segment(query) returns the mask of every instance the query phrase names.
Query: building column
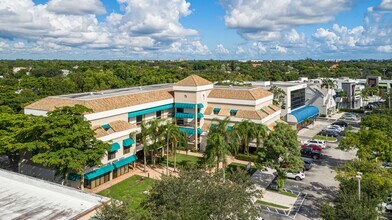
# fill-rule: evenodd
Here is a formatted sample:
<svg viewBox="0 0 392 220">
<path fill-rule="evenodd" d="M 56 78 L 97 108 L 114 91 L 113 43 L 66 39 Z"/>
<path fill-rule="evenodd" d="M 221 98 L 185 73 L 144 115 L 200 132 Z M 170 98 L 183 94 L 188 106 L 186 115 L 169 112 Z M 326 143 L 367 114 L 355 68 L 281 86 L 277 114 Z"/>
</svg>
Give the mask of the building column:
<svg viewBox="0 0 392 220">
<path fill-rule="evenodd" d="M 197 102 L 195 105 L 195 129 L 194 127 L 195 131 L 195 147 L 197 151 L 198 149 L 198 128 L 197 130 L 198 126 L 198 111 Z"/>
</svg>

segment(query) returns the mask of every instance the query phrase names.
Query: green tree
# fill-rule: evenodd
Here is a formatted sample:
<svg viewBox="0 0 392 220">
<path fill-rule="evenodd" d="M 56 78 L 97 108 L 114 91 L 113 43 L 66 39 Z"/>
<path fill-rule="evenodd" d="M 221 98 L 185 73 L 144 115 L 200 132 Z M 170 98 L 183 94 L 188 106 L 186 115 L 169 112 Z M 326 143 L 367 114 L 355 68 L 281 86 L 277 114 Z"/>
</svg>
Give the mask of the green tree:
<svg viewBox="0 0 392 220">
<path fill-rule="evenodd" d="M 273 93 L 273 104 L 278 106 L 280 107 L 284 107 L 285 105 L 285 100 L 286 94 L 283 89 L 280 88 L 275 85 L 272 85 L 269 90 L 269 91 Z"/>
<path fill-rule="evenodd" d="M 93 218 L 93 219 L 98 220 L 126 220 L 135 219 L 137 218 L 133 218 L 135 213 L 133 213 L 127 208 L 127 204 L 123 202 L 121 204 L 117 201 L 113 201 L 109 204 L 105 203 L 101 208 L 99 208 L 96 214 Z"/>
<path fill-rule="evenodd" d="M 285 175 L 286 169 L 282 167 L 285 166 L 292 171 L 296 172 L 302 170 L 303 166 L 303 162 L 300 157 L 300 153 L 299 144 L 297 137 L 297 132 L 288 125 L 287 124 L 279 123 L 269 134 L 265 139 L 264 145 L 262 149 L 258 152 L 258 158 L 257 162 L 260 166 L 264 166 L 269 167 L 276 169 L 278 176 L 278 186 L 280 190 L 283 188 L 285 180 Z"/>
<path fill-rule="evenodd" d="M 216 162 L 216 172 L 220 171 L 219 170 L 219 165 L 221 161 L 223 165 L 222 169 L 223 173 L 223 182 L 225 182 L 225 172 L 226 156 L 231 154 L 230 153 L 230 147 L 229 143 L 225 141 L 225 139 L 223 135 L 219 133 L 212 133 L 212 134 L 208 136 L 206 150 L 204 153 L 206 157 L 206 160 L 211 163 Z"/>
<path fill-rule="evenodd" d="M 13 171 L 18 172 L 19 168 L 19 163 L 22 158 L 29 152 L 33 151 L 47 148 L 47 145 L 42 141 L 41 134 L 48 128 L 44 121 L 43 117 L 35 117 L 27 115 L 20 114 L 16 114 L 0 113 L 0 155 L 6 155 Z"/>
<path fill-rule="evenodd" d="M 150 151 L 149 146 L 147 143 L 147 139 L 149 135 L 149 130 L 145 122 L 143 121 L 142 120 L 141 127 L 141 131 L 140 136 L 141 134 L 141 140 L 143 147 L 144 166 L 144 172 L 147 172 L 146 168 L 147 164 L 147 155 L 149 151 Z"/>
<path fill-rule="evenodd" d="M 259 144 L 261 144 L 261 139 L 260 139 L 263 135 L 265 138 L 267 129 L 265 126 L 257 124 L 249 120 L 244 120 L 240 122 L 235 124 L 234 128 L 238 135 L 241 141 L 240 140 L 241 144 L 240 152 L 245 152 L 249 155 L 249 145 L 252 141 L 256 139 L 257 148 L 260 148 Z"/>
<path fill-rule="evenodd" d="M 336 86 L 334 82 L 330 79 L 325 79 L 323 80 L 322 81 L 321 88 L 334 89 Z"/>
<path fill-rule="evenodd" d="M 165 127 L 164 123 L 166 123 L 161 119 L 155 119 L 153 120 L 146 123 L 146 124 L 148 136 L 152 143 L 151 143 L 149 147 L 154 168 L 156 165 L 156 161 L 158 149 L 165 145 L 163 143 L 162 135 L 165 131 Z"/>
<path fill-rule="evenodd" d="M 147 213 L 151 214 L 152 219 L 171 219 L 175 220 L 186 219 L 256 219 L 256 208 L 253 204 L 252 197 L 255 192 L 251 179 L 247 176 L 245 172 L 228 177 L 228 181 L 224 182 L 220 181 L 222 175 L 218 174 L 209 174 L 202 170 L 183 170 L 178 177 L 168 176 L 163 176 L 161 181 L 156 181 L 152 187 L 147 198 L 142 204 Z"/>
<path fill-rule="evenodd" d="M 41 139 L 45 141 L 48 147 L 48 148 L 40 151 L 32 157 L 32 161 L 36 163 L 42 164 L 46 167 L 51 168 L 56 170 L 58 175 L 61 175 L 66 183 L 69 171 L 74 171 L 81 176 L 80 186 L 83 191 L 84 184 L 84 172 L 86 167 L 92 167 L 100 165 L 102 158 L 110 147 L 110 145 L 101 141 L 96 139 L 94 131 L 91 128 L 90 122 L 85 120 L 83 114 L 91 112 L 91 110 L 81 105 L 76 105 L 73 107 L 62 107 L 48 113 L 46 120 L 48 124 L 46 130 L 41 134 Z"/>
</svg>

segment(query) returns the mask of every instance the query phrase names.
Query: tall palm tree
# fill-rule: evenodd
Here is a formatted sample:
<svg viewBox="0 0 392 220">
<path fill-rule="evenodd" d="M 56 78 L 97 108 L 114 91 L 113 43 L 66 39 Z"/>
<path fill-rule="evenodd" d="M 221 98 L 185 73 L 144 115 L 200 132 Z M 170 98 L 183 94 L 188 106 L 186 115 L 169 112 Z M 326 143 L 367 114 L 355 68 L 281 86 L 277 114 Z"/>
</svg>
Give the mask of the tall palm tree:
<svg viewBox="0 0 392 220">
<path fill-rule="evenodd" d="M 263 142 L 262 138 L 265 138 L 267 135 L 267 131 L 268 129 L 266 125 L 262 124 L 255 124 L 255 129 L 254 133 L 256 137 L 256 147 L 259 148 L 260 148 Z"/>
<path fill-rule="evenodd" d="M 238 152 L 239 142 L 239 137 L 236 131 L 234 130 L 229 130 L 228 128 L 231 121 L 229 117 L 226 117 L 226 118 L 222 120 L 220 119 L 216 119 L 216 118 L 212 120 L 213 124 L 214 125 L 210 127 L 209 135 L 211 135 L 215 133 L 219 133 L 223 136 L 225 140 L 230 146 L 230 151 L 235 154 L 239 153 Z"/>
<path fill-rule="evenodd" d="M 281 107 L 284 105 L 284 101 L 285 101 L 286 94 L 284 90 L 280 88 L 275 85 L 272 85 L 269 90 L 269 91 L 273 93 L 273 104 L 278 106 Z"/>
<path fill-rule="evenodd" d="M 219 172 L 219 164 L 221 161 L 224 165 L 225 164 L 227 155 L 230 155 L 230 147 L 228 143 L 226 142 L 224 136 L 220 133 L 216 132 L 211 134 L 207 140 L 207 147 L 205 153 L 207 160 L 208 161 L 213 162 L 211 163 L 216 162 L 216 172 Z M 223 182 L 225 182 L 225 167 L 223 167 Z"/>
<path fill-rule="evenodd" d="M 256 138 L 257 138 L 258 130 L 257 124 L 249 120 L 243 120 L 235 125 L 235 129 L 239 136 L 241 140 L 241 151 L 246 152 L 249 156 L 249 143 Z"/>
<path fill-rule="evenodd" d="M 156 159 L 157 151 L 161 146 L 162 137 L 161 135 L 165 130 L 165 126 L 162 124 L 163 120 L 161 119 L 155 119 L 151 121 L 150 121 L 147 123 L 148 131 L 149 138 L 151 139 L 152 143 L 150 146 L 151 158 L 153 162 L 153 167 L 156 167 Z"/>
<path fill-rule="evenodd" d="M 147 153 L 150 150 L 148 145 L 147 144 L 147 138 L 149 134 L 149 130 L 145 122 L 143 121 L 142 120 L 141 127 L 141 139 L 143 146 L 144 165 L 144 172 L 148 172 L 146 171 L 147 159 Z"/>
<path fill-rule="evenodd" d="M 166 141 L 166 166 L 166 170 L 167 176 L 169 173 L 169 147 L 171 141 L 172 147 L 172 152 L 174 152 L 174 171 L 176 171 L 176 149 L 178 145 L 181 141 L 181 138 L 183 138 L 183 136 L 178 126 L 177 126 L 171 122 L 168 121 L 166 125 L 165 126 L 165 131 L 161 134 L 163 139 L 167 140 Z"/>
</svg>

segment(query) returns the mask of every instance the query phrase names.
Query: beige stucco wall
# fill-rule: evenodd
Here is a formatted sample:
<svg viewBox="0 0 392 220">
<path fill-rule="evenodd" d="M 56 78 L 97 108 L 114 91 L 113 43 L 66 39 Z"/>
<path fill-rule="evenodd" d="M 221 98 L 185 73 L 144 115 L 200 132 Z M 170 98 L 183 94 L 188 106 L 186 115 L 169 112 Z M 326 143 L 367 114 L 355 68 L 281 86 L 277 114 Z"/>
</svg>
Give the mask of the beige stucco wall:
<svg viewBox="0 0 392 220">
<path fill-rule="evenodd" d="M 135 154 L 136 152 L 136 144 L 133 144 L 130 150 L 130 153 L 124 155 L 123 150 L 123 140 L 124 140 L 130 137 L 128 136 L 130 135 L 126 135 L 121 137 L 111 140 L 113 141 L 107 142 L 110 144 L 115 142 L 119 143 L 120 147 L 120 149 L 116 152 L 116 156 L 114 159 L 110 160 L 108 160 L 107 153 L 105 155 L 101 160 L 102 164 L 106 164 L 115 160 L 117 160 L 125 156 L 129 156 Z"/>
<path fill-rule="evenodd" d="M 91 123 L 92 126 L 100 126 L 105 124 L 109 124 L 111 122 L 119 120 L 128 121 L 128 114 L 119 114 L 121 115 L 116 115 L 103 118 L 95 120 L 92 120 Z"/>
<path fill-rule="evenodd" d="M 255 106 L 245 105 L 241 105 L 225 104 L 209 102 L 208 105 L 210 107 L 214 107 L 212 108 L 217 107 L 222 108 L 233 109 L 240 110 L 238 109 L 247 110 L 254 110 L 256 109 Z"/>
</svg>

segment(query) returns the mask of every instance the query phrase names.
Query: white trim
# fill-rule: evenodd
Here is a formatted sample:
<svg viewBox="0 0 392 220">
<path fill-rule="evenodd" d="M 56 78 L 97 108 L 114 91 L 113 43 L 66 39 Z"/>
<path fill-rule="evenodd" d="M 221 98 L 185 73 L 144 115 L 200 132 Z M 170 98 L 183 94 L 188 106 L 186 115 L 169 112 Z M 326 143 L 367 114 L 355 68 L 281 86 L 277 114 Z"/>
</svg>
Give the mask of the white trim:
<svg viewBox="0 0 392 220">
<path fill-rule="evenodd" d="M 280 115 L 281 113 L 281 111 L 279 110 L 273 113 L 274 114 L 269 115 L 266 117 L 262 119 L 262 123 L 264 123 L 272 119 L 273 118 L 274 118 Z"/>
<path fill-rule="evenodd" d="M 214 103 L 229 104 L 240 105 L 244 105 L 255 106 L 256 105 L 256 101 L 254 100 L 246 100 L 230 99 L 212 98 L 207 98 L 207 102 L 210 103 Z"/>
<path fill-rule="evenodd" d="M 261 120 L 249 119 L 245 118 L 241 118 L 233 117 L 231 115 L 230 120 L 230 121 L 235 122 L 240 122 L 244 120 L 249 120 L 256 123 L 260 124 L 262 122 Z M 226 118 L 227 116 L 210 115 L 205 115 L 205 117 L 204 118 L 209 120 L 218 119 L 222 120 Z"/>
<path fill-rule="evenodd" d="M 122 114 L 126 114 L 130 112 L 146 109 L 163 105 L 175 103 L 173 98 L 170 99 L 168 99 L 155 102 L 146 103 L 138 105 L 131 106 L 117 109 L 100 112 L 85 115 L 85 118 L 90 121 L 93 120 L 105 118 L 113 116 Z"/>
<path fill-rule="evenodd" d="M 28 114 L 38 116 L 47 116 L 48 111 L 43 110 L 39 110 L 26 108 L 24 110 L 24 114 Z"/>
<path fill-rule="evenodd" d="M 106 142 L 125 136 L 129 135 L 130 133 L 140 131 L 140 128 L 133 128 L 131 129 L 119 132 L 116 132 L 102 137 L 96 138 L 99 140 Z"/>
<path fill-rule="evenodd" d="M 195 92 L 208 90 L 213 89 L 213 84 L 209 84 L 211 85 L 197 86 L 178 86 L 174 85 L 173 88 L 174 91 L 188 91 Z"/>
</svg>

